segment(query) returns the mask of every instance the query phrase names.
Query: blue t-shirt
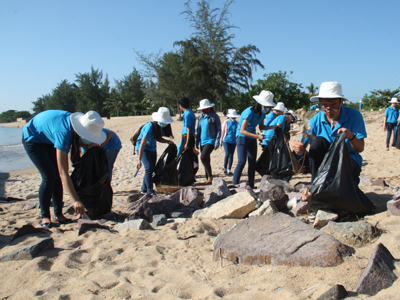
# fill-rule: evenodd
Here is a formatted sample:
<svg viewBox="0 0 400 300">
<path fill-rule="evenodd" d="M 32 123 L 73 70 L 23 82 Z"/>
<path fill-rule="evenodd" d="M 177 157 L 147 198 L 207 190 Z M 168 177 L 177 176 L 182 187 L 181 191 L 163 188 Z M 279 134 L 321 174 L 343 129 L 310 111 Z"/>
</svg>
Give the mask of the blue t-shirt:
<svg viewBox="0 0 400 300">
<path fill-rule="evenodd" d="M 199 125 L 201 127 L 200 144 L 202 146 L 209 144 L 215 145 L 216 138 L 213 138 L 209 137 L 208 128 L 208 115 L 203 114 L 203 117 Z"/>
<path fill-rule="evenodd" d="M 283 132 L 284 132 L 286 122 L 286 118 L 285 115 L 280 115 L 273 119 L 271 123 L 267 126 L 272 126 L 280 124 Z M 265 138 L 263 139 L 262 144 L 263 145 L 267 145 L 269 140 L 271 140 L 275 133 L 275 131 L 274 129 L 271 129 L 264 131 Z"/>
<path fill-rule="evenodd" d="M 275 119 L 277 116 L 272 110 L 266 117 L 264 124 L 266 126 L 270 126 L 272 121 L 275 120 Z M 269 134 L 269 130 L 264 130 L 263 134 L 266 136 Z M 262 143 L 263 145 L 267 145 L 267 142 L 265 138 Z M 268 142 L 270 140 L 269 138 Z M 272 134 L 273 136 L 273 133 Z"/>
<path fill-rule="evenodd" d="M 399 111 L 397 107 L 396 107 L 393 109 L 390 105 L 385 111 L 385 117 L 387 117 L 386 123 L 397 123 L 397 121 L 399 117 Z"/>
<path fill-rule="evenodd" d="M 154 136 L 154 127 L 152 123 L 153 122 L 148 122 L 143 126 L 137 141 L 136 146 L 138 150 L 140 148 L 141 140 L 144 137 L 148 139 L 144 149 L 147 150 L 154 152 L 156 152 L 156 140 Z"/>
<path fill-rule="evenodd" d="M 60 110 L 48 110 L 40 113 L 30 120 L 23 129 L 23 137 L 29 142 L 38 143 L 53 144 L 55 148 L 67 153 L 69 152 L 73 134 L 73 128 L 71 124 L 70 117 L 71 113 Z"/>
<path fill-rule="evenodd" d="M 353 132 L 358 139 L 366 138 L 367 134 L 363 117 L 361 113 L 357 110 L 346 106 L 342 106 L 342 110 L 341 115 L 334 129 L 332 131 L 330 123 L 326 121 L 325 115 L 323 111 L 320 112 L 312 118 L 309 122 L 311 129 L 311 133 L 316 136 L 320 136 L 325 138 L 329 143 L 333 143 L 337 135 L 337 131 L 341 128 L 346 128 Z M 346 138 L 346 143 L 348 148 L 350 152 L 351 158 L 355 160 L 359 165 L 361 169 L 362 166 L 362 158 L 359 152 L 354 149 L 351 145 L 349 140 Z"/>
<path fill-rule="evenodd" d="M 194 114 L 191 109 L 186 109 L 182 116 L 183 118 L 183 122 L 182 135 L 187 134 L 187 127 L 189 127 L 191 131 L 191 134 L 195 134 L 195 130 L 196 118 Z"/>
<path fill-rule="evenodd" d="M 244 137 L 254 139 L 256 139 L 251 137 L 247 137 L 240 133 L 241 128 L 243 121 L 244 120 L 248 120 L 248 125 L 246 129 L 247 131 L 251 133 L 256 134 L 256 128 L 265 117 L 265 113 L 261 113 L 261 115 L 256 114 L 252 108 L 253 107 L 249 107 L 243 111 L 241 115 L 236 134 L 237 137 Z"/>
<path fill-rule="evenodd" d="M 233 121 L 230 118 L 228 121 L 227 127 L 227 131 L 226 136 L 223 141 L 224 142 L 232 144 L 236 144 L 236 132 L 238 124 L 237 120 Z"/>
</svg>

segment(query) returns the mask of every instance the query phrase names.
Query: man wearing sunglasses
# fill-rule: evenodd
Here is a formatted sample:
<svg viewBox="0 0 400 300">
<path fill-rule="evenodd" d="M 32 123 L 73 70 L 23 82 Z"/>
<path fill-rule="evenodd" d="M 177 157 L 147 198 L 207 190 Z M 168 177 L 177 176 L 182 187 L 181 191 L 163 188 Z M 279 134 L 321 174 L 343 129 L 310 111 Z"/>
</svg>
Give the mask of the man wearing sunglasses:
<svg viewBox="0 0 400 300">
<path fill-rule="evenodd" d="M 344 132 L 346 137 L 346 143 L 351 155 L 352 160 L 353 178 L 358 184 L 360 180 L 359 177 L 361 170 L 362 162 L 362 158 L 360 154 L 364 149 L 364 140 L 367 136 L 365 125 L 362 114 L 357 110 L 343 105 L 343 102 L 348 99 L 343 98 L 341 85 L 337 82 L 322 82 L 319 95 L 311 97 L 310 101 L 319 101 L 321 111 L 310 120 L 309 123 L 311 129 L 310 133 L 317 137 L 310 141 L 309 158 L 310 171 L 312 175 L 312 181 L 315 179 L 318 169 L 322 162 L 326 153 L 338 134 Z M 298 141 L 294 142 L 293 148 L 296 154 L 300 155 L 304 154 L 306 148 L 309 141 L 307 137 L 304 142 Z"/>
</svg>

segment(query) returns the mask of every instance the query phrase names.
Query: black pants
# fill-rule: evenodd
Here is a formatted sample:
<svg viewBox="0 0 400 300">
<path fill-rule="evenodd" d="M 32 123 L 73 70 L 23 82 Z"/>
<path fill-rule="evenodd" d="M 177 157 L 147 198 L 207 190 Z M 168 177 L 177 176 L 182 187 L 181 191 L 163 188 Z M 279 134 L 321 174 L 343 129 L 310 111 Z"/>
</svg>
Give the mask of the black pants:
<svg viewBox="0 0 400 300">
<path fill-rule="evenodd" d="M 312 175 L 312 182 L 317 175 L 318 170 L 323 160 L 325 155 L 328 151 L 331 144 L 323 137 L 315 137 L 317 139 L 311 140 L 309 154 L 309 165 L 310 171 Z M 358 185 L 360 181 L 359 177 L 361 170 L 359 165 L 356 161 L 352 159 L 352 165 L 353 177 Z"/>
<path fill-rule="evenodd" d="M 387 132 L 386 147 L 389 148 L 389 145 L 392 132 L 392 130 L 395 137 L 396 131 L 397 123 L 391 123 L 387 122 L 386 125 Z M 394 143 L 394 139 L 393 137 L 392 146 L 394 146 L 393 141 Z"/>
<path fill-rule="evenodd" d="M 210 144 L 205 144 L 205 145 L 200 147 L 201 151 L 201 155 L 200 157 L 203 165 L 205 169 L 205 174 L 207 179 L 211 177 L 212 177 L 212 171 L 210 161 L 210 157 L 211 153 L 214 149 L 214 145 Z"/>
<path fill-rule="evenodd" d="M 182 153 L 185 149 L 184 147 L 186 143 L 187 138 L 187 134 L 186 136 L 182 136 L 181 145 L 178 155 Z M 194 150 L 193 149 L 195 146 L 195 140 L 193 135 L 191 135 L 188 144 L 188 149 Z M 192 150 L 191 153 L 193 152 Z"/>
</svg>

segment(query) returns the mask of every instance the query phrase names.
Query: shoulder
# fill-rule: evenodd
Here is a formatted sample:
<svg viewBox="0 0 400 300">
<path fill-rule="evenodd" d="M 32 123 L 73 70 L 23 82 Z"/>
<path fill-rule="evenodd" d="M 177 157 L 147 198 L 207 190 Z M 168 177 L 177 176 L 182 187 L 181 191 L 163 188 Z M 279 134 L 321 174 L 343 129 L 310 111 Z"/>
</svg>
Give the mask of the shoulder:
<svg viewBox="0 0 400 300">
<path fill-rule="evenodd" d="M 359 118 L 363 119 L 362 113 L 356 109 L 349 107 L 343 106 L 343 111 L 346 112 L 347 116 L 351 118 L 355 118 L 359 119 Z"/>
</svg>

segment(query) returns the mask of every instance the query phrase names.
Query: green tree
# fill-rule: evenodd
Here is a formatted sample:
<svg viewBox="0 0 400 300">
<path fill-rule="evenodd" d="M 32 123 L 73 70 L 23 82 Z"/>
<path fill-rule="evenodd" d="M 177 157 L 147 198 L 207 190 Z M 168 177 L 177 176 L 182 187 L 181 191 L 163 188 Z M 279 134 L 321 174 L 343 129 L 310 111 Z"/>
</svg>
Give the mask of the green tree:
<svg viewBox="0 0 400 300">
<path fill-rule="evenodd" d="M 315 87 L 313 83 L 310 84 L 310 85 L 305 88 L 307 89 L 309 93 L 309 94 L 310 99 L 313 95 L 314 96 L 318 94 L 318 87 Z"/>
<path fill-rule="evenodd" d="M 394 90 L 387 89 L 383 90 L 374 90 L 370 92 L 371 94 L 365 102 L 364 105 L 369 108 L 373 108 L 376 109 L 388 106 L 388 102 L 390 101 L 392 97 L 397 97 L 400 91 L 400 88 Z"/>
<path fill-rule="evenodd" d="M 53 89 L 52 95 L 46 103 L 45 109 L 55 109 L 67 111 L 72 112 L 76 112 L 76 96 L 77 84 L 70 84 L 67 80 L 63 80 L 55 89 Z"/>
<path fill-rule="evenodd" d="M 47 103 L 50 103 L 51 101 L 52 96 L 51 94 L 48 94 L 44 95 L 40 96 L 42 97 L 37 98 L 37 100 L 32 102 L 34 115 L 36 115 L 46 110 Z"/>
</svg>

